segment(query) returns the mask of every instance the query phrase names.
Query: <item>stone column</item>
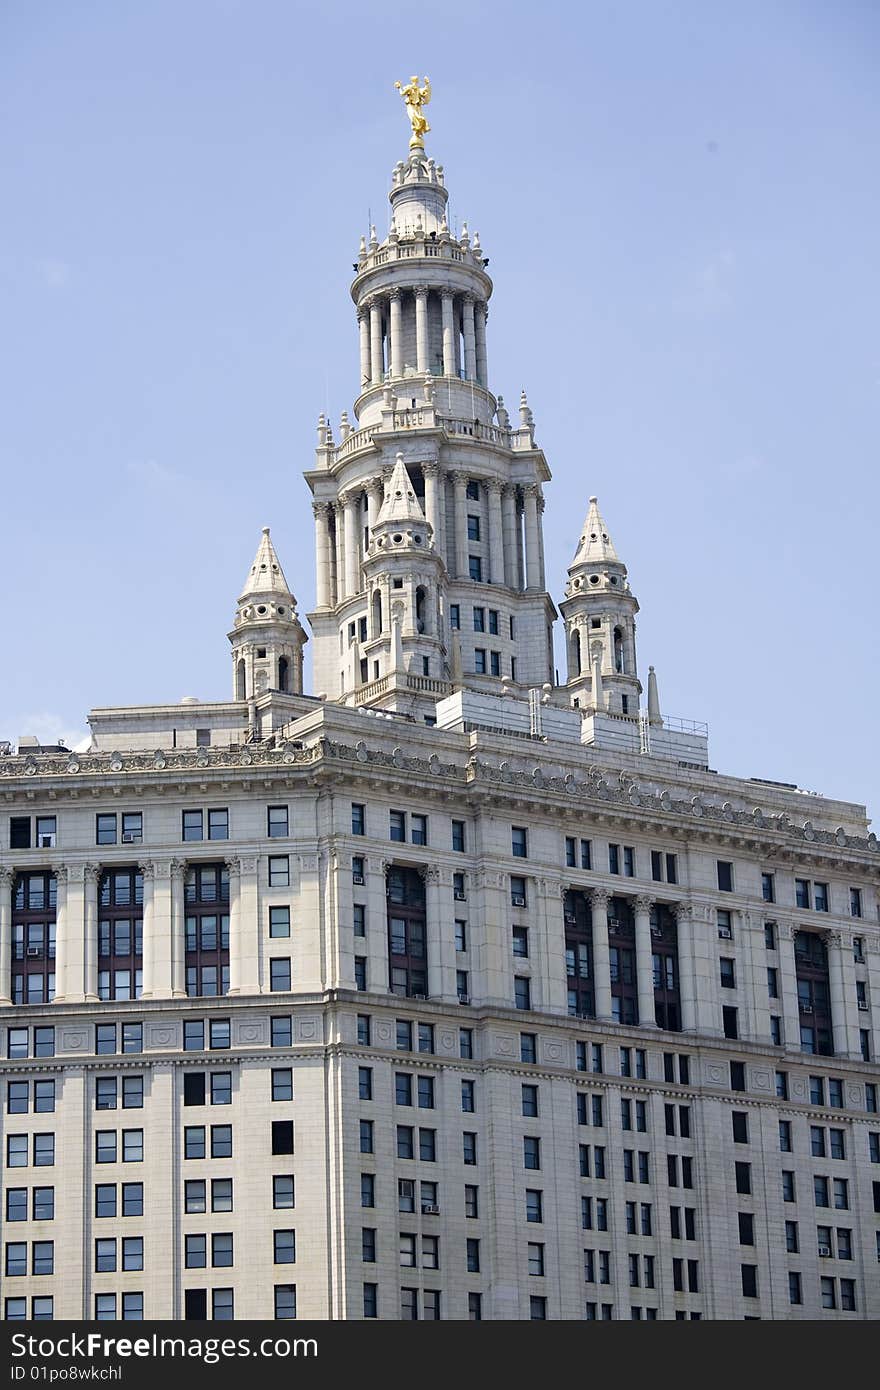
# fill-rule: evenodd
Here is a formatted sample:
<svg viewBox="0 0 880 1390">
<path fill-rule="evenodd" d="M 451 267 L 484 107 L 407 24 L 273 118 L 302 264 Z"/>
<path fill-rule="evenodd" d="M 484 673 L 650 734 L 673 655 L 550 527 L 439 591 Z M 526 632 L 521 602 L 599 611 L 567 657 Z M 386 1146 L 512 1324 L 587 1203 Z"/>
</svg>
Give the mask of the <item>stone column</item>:
<svg viewBox="0 0 880 1390">
<path fill-rule="evenodd" d="M 454 487 L 455 525 L 455 572 L 457 576 L 465 578 L 469 576 L 468 555 L 466 497 L 467 476 L 459 471 L 451 474 Z"/>
<path fill-rule="evenodd" d="M 171 975 L 172 997 L 186 997 L 185 954 L 185 912 L 184 885 L 186 869 L 185 861 L 174 859 L 170 866 L 171 893 L 170 898 L 171 916 Z"/>
<path fill-rule="evenodd" d="M 11 1005 L 12 921 L 12 894 L 14 889 L 15 873 L 12 869 L 0 868 L 0 1005 Z"/>
<path fill-rule="evenodd" d="M 291 944 L 292 970 L 295 974 L 298 988 L 308 992 L 320 992 L 323 988 L 322 961 L 322 943 L 323 923 L 321 913 L 321 901 L 318 853 L 306 853 L 299 856 L 298 889 L 296 897 L 296 920 L 291 929 L 295 933 L 296 949 Z"/>
<path fill-rule="evenodd" d="M 171 913 L 172 894 L 170 861 L 156 861 L 141 865 L 145 886 L 144 941 L 144 980 L 142 998 L 167 998 L 171 995 L 172 965 L 171 928 L 172 924 Z M 152 884 L 148 903 L 146 896 L 146 888 L 148 873 Z"/>
<path fill-rule="evenodd" d="M 341 502 L 338 497 L 334 509 L 334 517 L 335 587 L 334 602 L 338 604 L 346 596 L 345 585 L 345 559 L 344 516 Z"/>
<path fill-rule="evenodd" d="M 493 1005 L 509 1010 L 513 996 L 514 960 L 511 949 L 511 905 L 508 875 L 484 869 L 478 869 L 469 875 L 468 919 L 470 931 L 471 1001 Z M 475 826 L 475 854 L 480 855 L 486 840 L 491 845 L 491 831 L 487 837 L 485 819 L 481 813 Z"/>
<path fill-rule="evenodd" d="M 428 292 L 427 287 L 419 286 L 414 289 L 415 301 L 417 370 L 421 373 L 428 372 L 428 337 L 427 314 Z"/>
<path fill-rule="evenodd" d="M 526 587 L 526 569 L 524 549 L 523 516 L 525 508 L 523 490 L 519 489 L 517 497 L 515 538 L 516 548 L 516 566 L 517 578 L 516 587 L 523 591 Z"/>
<path fill-rule="evenodd" d="M 537 522 L 538 556 L 539 580 L 541 590 L 546 589 L 545 559 L 543 525 L 543 515 L 545 508 L 545 499 L 540 489 L 537 500 L 538 515 Z"/>
<path fill-rule="evenodd" d="M 466 293 L 462 299 L 463 332 L 465 355 L 465 379 L 471 381 L 476 380 L 476 351 L 475 334 L 474 299 L 473 295 Z"/>
<path fill-rule="evenodd" d="M 440 887 L 440 870 L 435 866 L 425 866 L 420 870 L 425 884 L 426 911 L 427 989 L 428 997 L 436 1001 L 449 994 L 446 964 L 444 957 L 448 956 L 443 939 L 452 929 L 451 921 L 443 921 Z M 452 983 L 455 978 L 453 965 Z"/>
<path fill-rule="evenodd" d="M 441 290 L 443 368 L 445 377 L 453 377 L 457 375 L 455 344 L 455 330 L 453 301 L 455 296 L 452 290 L 445 288 Z"/>
<path fill-rule="evenodd" d="M 541 589 L 540 559 L 538 535 L 538 489 L 536 484 L 528 484 L 523 487 L 525 522 L 525 557 L 526 579 L 525 587 L 529 589 Z"/>
<path fill-rule="evenodd" d="M 474 309 L 476 378 L 479 384 L 488 387 L 487 349 L 486 336 L 487 305 L 484 301 L 477 301 Z"/>
<path fill-rule="evenodd" d="M 368 505 L 368 526 L 371 538 L 374 529 L 380 508 L 384 499 L 384 490 L 381 476 L 367 480 L 366 486 Z"/>
<path fill-rule="evenodd" d="M 694 1031 L 696 1027 L 696 981 L 693 934 L 694 930 L 694 913 L 692 905 L 687 902 L 680 902 L 673 905 L 676 923 L 679 993 L 682 1031 Z"/>
<path fill-rule="evenodd" d="M 255 856 L 246 856 L 239 859 L 239 929 L 240 971 L 239 988 L 242 995 L 254 995 L 269 987 L 268 981 L 261 980 L 261 954 L 260 950 L 261 930 L 258 885 L 259 858 Z M 282 942 L 283 949 L 279 953 L 293 957 L 292 938 Z M 232 938 L 232 924 L 230 920 L 230 946 Z"/>
<path fill-rule="evenodd" d="M 439 553 L 440 545 L 440 533 L 438 491 L 439 465 L 433 462 L 421 464 L 425 490 L 425 511 L 426 519 L 432 528 L 434 547 Z"/>
<path fill-rule="evenodd" d="M 331 565 L 329 523 L 330 506 L 325 502 L 313 502 L 312 507 L 315 523 L 316 559 L 316 603 L 318 608 L 329 607 L 331 600 Z"/>
<path fill-rule="evenodd" d="M 850 938 L 844 946 L 845 936 L 839 931 L 828 931 L 824 936 L 828 959 L 830 1001 L 832 1024 L 833 1048 L 836 1056 L 861 1057 L 857 1033 L 850 1025 L 850 1015 L 856 1012 L 855 972 Z"/>
<path fill-rule="evenodd" d="M 514 485 L 504 483 L 501 494 L 502 508 L 503 554 L 504 583 L 511 588 L 517 588 L 516 551 L 516 489 Z"/>
<path fill-rule="evenodd" d="M 541 949 L 539 959 L 541 967 L 536 976 L 532 975 L 532 1007 L 567 1014 L 567 980 L 565 954 L 564 900 L 568 886 L 557 879 L 539 878 L 536 882 L 540 926 L 539 939 Z M 537 999 L 534 994 L 536 983 L 541 996 Z"/>
<path fill-rule="evenodd" d="M 490 582 L 494 584 L 505 584 L 505 561 L 503 535 L 502 505 L 501 500 L 502 484 L 498 478 L 490 478 L 487 483 L 489 510 L 489 552 Z"/>
<path fill-rule="evenodd" d="M 143 883 L 142 928 L 142 990 L 141 997 L 152 997 L 155 970 L 154 959 L 155 944 L 154 937 L 154 864 L 148 861 L 138 865 L 138 871 L 141 875 Z"/>
<path fill-rule="evenodd" d="M 225 861 L 229 876 L 230 897 L 229 902 L 230 926 L 229 937 L 229 995 L 238 995 L 242 993 L 241 984 L 242 972 L 241 968 L 242 952 L 241 927 L 241 898 L 240 861 L 236 858 L 231 858 Z"/>
<path fill-rule="evenodd" d="M 54 968 L 55 980 L 54 999 L 63 1003 L 68 993 L 68 974 L 69 936 L 71 929 L 71 922 L 68 910 L 68 870 L 66 865 L 52 865 L 52 871 L 56 884 L 56 923 Z"/>
<path fill-rule="evenodd" d="M 656 1027 L 652 957 L 653 953 L 650 929 L 650 916 L 653 900 L 646 896 L 638 896 L 634 901 L 639 1019 L 639 1027 Z"/>
<path fill-rule="evenodd" d="M 611 988 L 610 955 L 607 914 L 610 895 L 605 889 L 592 889 L 587 894 L 591 905 L 593 961 L 594 977 L 595 1011 L 597 1019 L 611 1020 L 613 1016 Z"/>
<path fill-rule="evenodd" d="M 798 930 L 796 925 L 777 921 L 777 951 L 779 963 L 780 985 L 783 1013 L 784 1042 L 786 1047 L 798 1053 L 800 1047 L 800 1028 L 794 943 Z"/>
<path fill-rule="evenodd" d="M 98 1002 L 98 885 L 101 873 L 100 865 L 86 864 L 84 870 L 84 986 L 86 1002 Z"/>
<path fill-rule="evenodd" d="M 370 327 L 371 384 L 375 385 L 381 383 L 384 373 L 382 327 L 382 305 L 381 300 L 377 295 L 369 300 Z"/>
<path fill-rule="evenodd" d="M 392 862 L 371 855 L 365 862 L 365 885 L 354 885 L 354 901 L 366 901 L 367 931 L 366 940 L 359 946 L 356 941 L 354 954 L 367 956 L 367 987 L 371 992 L 387 993 L 390 987 L 387 884 L 387 871 Z"/>
<path fill-rule="evenodd" d="M 371 381 L 371 341 L 369 313 L 366 307 L 362 305 L 357 308 L 357 315 L 359 330 L 361 389 L 365 388 Z"/>
<path fill-rule="evenodd" d="M 392 377 L 400 377 L 403 373 L 402 330 L 402 292 L 400 288 L 395 288 L 390 291 L 390 368 Z"/>
<path fill-rule="evenodd" d="M 357 490 L 345 493 L 341 499 L 344 508 L 345 560 L 345 596 L 353 596 L 359 592 L 360 584 L 360 562 L 359 527 L 360 494 Z"/>
</svg>

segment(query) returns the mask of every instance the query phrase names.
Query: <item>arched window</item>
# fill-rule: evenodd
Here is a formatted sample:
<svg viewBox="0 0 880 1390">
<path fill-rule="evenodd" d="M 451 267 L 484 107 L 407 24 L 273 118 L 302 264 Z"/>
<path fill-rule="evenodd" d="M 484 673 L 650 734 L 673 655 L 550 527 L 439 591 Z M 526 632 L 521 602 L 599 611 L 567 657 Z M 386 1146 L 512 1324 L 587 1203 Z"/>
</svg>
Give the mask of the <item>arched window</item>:
<svg viewBox="0 0 880 1390">
<path fill-rule="evenodd" d="M 625 667 L 623 637 L 620 627 L 615 627 L 613 635 L 614 653 L 614 668 L 617 673 L 625 673 Z"/>
<path fill-rule="evenodd" d="M 374 638 L 379 636 L 382 631 L 382 604 L 381 591 L 377 588 L 373 593 L 371 606 L 372 610 L 372 635 Z"/>
<path fill-rule="evenodd" d="M 571 643 L 571 668 L 572 674 L 576 676 L 581 674 L 582 669 L 581 658 L 581 642 L 579 629 L 575 628 L 572 634 Z"/>
<path fill-rule="evenodd" d="M 243 659 L 239 659 L 236 669 L 236 698 L 243 701 L 246 697 L 246 688 L 245 663 Z"/>
<path fill-rule="evenodd" d="M 426 629 L 425 614 L 426 616 L 426 592 L 423 586 L 418 586 L 415 593 L 416 611 L 416 625 L 418 633 L 424 633 Z"/>
<path fill-rule="evenodd" d="M 278 690 L 285 693 L 289 693 L 289 667 L 288 658 L 281 656 L 278 662 Z"/>
</svg>

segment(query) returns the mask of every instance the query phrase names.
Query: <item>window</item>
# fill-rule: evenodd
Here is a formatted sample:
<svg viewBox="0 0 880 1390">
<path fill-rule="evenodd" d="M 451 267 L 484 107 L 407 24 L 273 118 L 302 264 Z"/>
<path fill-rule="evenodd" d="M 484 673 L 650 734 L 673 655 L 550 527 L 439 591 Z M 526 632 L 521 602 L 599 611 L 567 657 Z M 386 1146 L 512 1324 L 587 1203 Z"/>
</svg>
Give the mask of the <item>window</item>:
<svg viewBox="0 0 880 1390">
<path fill-rule="evenodd" d="M 739 1244 L 754 1246 L 755 1243 L 754 1236 L 754 1216 L 750 1213 L 739 1212 L 738 1218 Z"/>
<path fill-rule="evenodd" d="M 389 838 L 395 842 L 405 842 L 406 838 L 406 817 L 405 812 L 395 810 L 391 810 L 389 814 Z"/>
<path fill-rule="evenodd" d="M 290 887 L 289 856 L 270 856 L 268 860 L 268 881 L 270 887 Z"/>
<path fill-rule="evenodd" d="M 748 1130 L 748 1114 L 745 1112 L 739 1112 L 733 1111 L 732 1116 L 733 1139 L 735 1143 L 749 1143 Z"/>
<path fill-rule="evenodd" d="M 434 1032 L 433 1025 L 420 1023 L 418 1026 L 418 1035 L 417 1037 L 418 1045 L 417 1049 L 419 1053 L 426 1053 L 430 1054 L 434 1052 Z"/>
<path fill-rule="evenodd" d="M 776 924 L 773 922 L 764 922 L 764 937 L 766 950 L 776 950 Z"/>
<path fill-rule="evenodd" d="M 477 1164 L 477 1136 L 475 1132 L 463 1132 L 462 1136 L 463 1156 L 463 1161 L 465 1165 L 472 1166 Z"/>
<path fill-rule="evenodd" d="M 292 1043 L 292 1017 L 276 1015 L 270 1019 L 270 1040 L 272 1048 L 290 1047 Z"/>
<path fill-rule="evenodd" d="M 372 1100 L 373 1096 L 372 1085 L 372 1068 L 365 1066 L 358 1067 L 359 1100 Z"/>
<path fill-rule="evenodd" d="M 410 824 L 411 830 L 410 834 L 411 842 L 415 845 L 424 846 L 428 843 L 427 820 L 427 815 L 413 813 L 410 818 Z"/>
<path fill-rule="evenodd" d="M 270 958 L 270 990 L 274 992 L 285 992 L 291 990 L 291 963 L 290 958 Z"/>
<path fill-rule="evenodd" d="M 470 1113 L 475 1111 L 475 1081 L 464 1078 L 461 1083 L 461 1106 L 462 1112 Z"/>
<path fill-rule="evenodd" d="M 511 902 L 514 907 L 519 907 L 523 908 L 527 906 L 526 887 L 526 882 L 525 878 L 516 876 L 511 876 L 510 880 L 511 892 Z"/>
<path fill-rule="evenodd" d="M 757 1287 L 757 1266 L 750 1264 L 741 1264 L 741 1280 L 742 1292 L 744 1297 L 757 1298 L 758 1294 Z"/>
<path fill-rule="evenodd" d="M 732 1090 L 743 1093 L 746 1089 L 745 1065 L 740 1062 L 731 1061 L 729 1065 L 730 1067 L 730 1085 Z"/>
<path fill-rule="evenodd" d="M 464 852 L 466 847 L 465 826 L 465 822 L 460 820 L 452 820 L 452 850 L 458 852 Z"/>
<path fill-rule="evenodd" d="M 478 1202 L 478 1187 L 473 1185 L 465 1185 L 464 1193 L 465 1199 L 465 1217 L 469 1219 L 477 1219 L 479 1215 Z"/>
<path fill-rule="evenodd" d="M 537 1085 L 522 1084 L 521 1088 L 522 1104 L 522 1114 L 527 1117 L 537 1117 L 539 1112 L 538 1105 L 538 1089 Z"/>
<path fill-rule="evenodd" d="M 793 1170 L 783 1170 L 781 1175 L 782 1179 L 782 1193 L 784 1202 L 795 1202 L 796 1198 L 795 1175 Z"/>
<path fill-rule="evenodd" d="M 732 862 L 724 861 L 716 861 L 717 867 L 717 881 L 719 891 L 728 892 L 733 892 L 733 866 Z"/>
<path fill-rule="evenodd" d="M 460 629 L 460 605 L 456 604 L 450 604 L 449 610 L 450 626 L 453 629 Z"/>
<path fill-rule="evenodd" d="M 722 988 L 736 988 L 735 973 L 735 963 L 733 958 L 721 957 L 719 962 L 720 968 L 720 980 Z"/>
<path fill-rule="evenodd" d="M 293 1099 L 293 1073 L 291 1068 L 272 1068 L 271 1073 L 271 1098 L 273 1102 L 284 1101 L 289 1101 Z"/>
<path fill-rule="evenodd" d="M 539 1137 L 529 1136 L 525 1136 L 523 1140 L 523 1162 L 526 1169 L 540 1170 L 541 1166 L 540 1141 Z"/>
<path fill-rule="evenodd" d="M 530 1010 L 531 1006 L 530 981 L 528 977 L 516 976 L 514 980 L 515 990 L 515 996 L 514 1001 L 516 1009 Z"/>
<path fill-rule="evenodd" d="M 459 1029 L 459 1054 L 462 1059 L 469 1060 L 473 1059 L 473 1033 L 471 1029 L 465 1028 Z"/>
<path fill-rule="evenodd" d="M 862 897 L 860 889 L 851 887 L 849 891 L 850 905 L 850 916 L 858 918 L 862 918 Z"/>
<path fill-rule="evenodd" d="M 294 1150 L 294 1130 L 293 1121 L 285 1120 L 271 1122 L 271 1151 L 273 1155 L 282 1154 L 292 1154 Z"/>
<path fill-rule="evenodd" d="M 751 1167 L 750 1163 L 738 1160 L 735 1164 L 735 1189 L 738 1194 L 747 1195 L 751 1194 Z"/>
<path fill-rule="evenodd" d="M 544 1259 L 544 1244 L 533 1242 L 529 1242 L 527 1247 L 528 1253 L 528 1274 L 532 1277 L 543 1277 L 545 1272 Z"/>
<path fill-rule="evenodd" d="M 366 833 L 365 816 L 365 805 L 351 802 L 351 834 L 363 837 Z"/>
<path fill-rule="evenodd" d="M 514 826 L 511 832 L 511 848 L 513 857 L 523 858 L 527 858 L 527 828 Z"/>
<path fill-rule="evenodd" d="M 472 581 L 478 582 L 482 582 L 482 561 L 480 557 L 469 554 L 469 576 Z"/>
<path fill-rule="evenodd" d="M 286 838 L 289 834 L 288 806 L 268 806 L 267 811 L 267 838 Z M 215 835 L 210 838 L 217 838 Z"/>
<path fill-rule="evenodd" d="M 296 1319 L 296 1284 L 274 1285 L 274 1316 L 276 1320 L 291 1320 Z"/>
<path fill-rule="evenodd" d="M 274 1264 L 295 1263 L 295 1232 L 289 1228 L 282 1230 L 275 1230 L 273 1234 L 274 1250 Z"/>
<path fill-rule="evenodd" d="M 480 648 L 474 648 L 474 674 L 485 674 L 487 670 L 486 657 L 486 649 Z"/>
<path fill-rule="evenodd" d="M 774 873 L 762 872 L 762 897 L 765 902 L 771 903 L 775 902 L 775 888 Z"/>
<path fill-rule="evenodd" d="M 520 1033 L 520 1058 L 522 1063 L 535 1063 L 537 1059 L 536 1056 L 536 1035 L 527 1033 Z"/>
<path fill-rule="evenodd" d="M 723 1006 L 722 1011 L 723 1032 L 726 1038 L 734 1039 L 738 1038 L 738 1011 L 736 1007 L 730 1006 Z"/>
<path fill-rule="evenodd" d="M 792 1152 L 791 1122 L 782 1120 L 778 1124 L 779 1134 L 779 1143 L 780 1151 L 785 1152 Z"/>
<path fill-rule="evenodd" d="M 357 1019 L 357 1041 L 360 1046 L 370 1046 L 371 1040 L 371 1020 L 369 1015 L 358 1014 Z"/>
<path fill-rule="evenodd" d="M 269 910 L 269 934 L 270 938 L 290 936 L 290 908 L 286 906 L 271 906 Z"/>
<path fill-rule="evenodd" d="M 472 609 L 473 619 L 473 631 L 482 633 L 486 631 L 485 622 L 485 610 L 481 607 L 475 607 Z M 478 528 L 478 522 L 477 518 L 469 518 L 469 532 L 470 530 L 470 521 L 476 522 Z M 470 539 L 479 539 L 478 535 L 473 537 L 469 536 Z"/>
<path fill-rule="evenodd" d="M 514 926 L 512 930 L 512 944 L 513 956 L 521 958 L 528 958 L 529 954 L 529 943 L 528 928 L 521 926 Z"/>
<path fill-rule="evenodd" d="M 280 1209 L 293 1208 L 295 1204 L 295 1191 L 293 1175 L 275 1175 L 272 1180 L 273 1188 L 273 1209 Z"/>
<path fill-rule="evenodd" d="M 375 1205 L 375 1180 L 374 1175 L 367 1173 L 361 1173 L 361 1206 L 365 1208 L 373 1208 Z"/>
<path fill-rule="evenodd" d="M 543 1222 L 543 1190 L 527 1189 L 525 1194 L 526 1198 L 526 1221 L 532 1223 L 539 1223 Z"/>
<path fill-rule="evenodd" d="M 467 1238 L 466 1243 L 466 1264 L 467 1272 L 474 1273 L 480 1272 L 480 1243 L 478 1239 L 474 1238 Z"/>
</svg>

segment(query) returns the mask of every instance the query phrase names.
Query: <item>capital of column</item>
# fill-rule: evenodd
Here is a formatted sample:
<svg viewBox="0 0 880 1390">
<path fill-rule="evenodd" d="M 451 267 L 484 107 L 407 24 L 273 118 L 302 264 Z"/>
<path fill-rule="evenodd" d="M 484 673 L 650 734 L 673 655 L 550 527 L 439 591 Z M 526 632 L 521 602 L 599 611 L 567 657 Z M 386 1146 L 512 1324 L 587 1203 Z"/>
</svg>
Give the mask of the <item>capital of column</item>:
<svg viewBox="0 0 880 1390">
<path fill-rule="evenodd" d="M 369 317 L 369 302 L 366 299 L 356 306 L 356 314 L 358 323 L 364 322 Z"/>
<path fill-rule="evenodd" d="M 476 304 L 476 297 L 472 291 L 465 291 L 462 295 L 462 300 L 465 305 L 472 306 Z"/>
<path fill-rule="evenodd" d="M 392 287 L 388 296 L 391 302 L 401 303 L 403 295 L 403 290 L 399 287 Z"/>
<path fill-rule="evenodd" d="M 239 868 L 241 874 L 255 874 L 258 870 L 258 858 L 255 856 L 246 856 L 239 858 Z"/>
<path fill-rule="evenodd" d="M 444 286 L 440 288 L 439 293 L 442 301 L 443 300 L 453 301 L 455 297 L 455 290 L 448 286 Z"/>
<path fill-rule="evenodd" d="M 447 475 L 453 483 L 454 487 L 466 487 L 470 475 L 460 470 L 452 470 Z"/>
<path fill-rule="evenodd" d="M 505 486 L 498 477 L 492 477 L 485 480 L 485 485 L 489 493 L 500 496 Z"/>
<path fill-rule="evenodd" d="M 84 882 L 92 884 L 97 884 L 101 875 L 101 866 L 93 863 L 87 863 L 83 865 L 83 870 Z"/>
<path fill-rule="evenodd" d="M 838 930 L 829 930 L 821 933 L 823 940 L 827 946 L 841 947 L 844 943 L 844 937 L 842 932 Z"/>
<path fill-rule="evenodd" d="M 51 871 L 57 882 L 66 886 L 68 879 L 69 868 L 66 864 L 51 865 Z"/>
<path fill-rule="evenodd" d="M 545 511 L 546 500 L 542 492 L 539 491 L 537 501 L 538 510 L 541 514 Z"/>
<path fill-rule="evenodd" d="M 587 895 L 592 907 L 598 911 L 606 910 L 611 899 L 611 893 L 602 888 L 595 888 L 587 890 Z"/>
<path fill-rule="evenodd" d="M 138 864 L 138 871 L 145 882 L 150 881 L 154 878 L 155 866 L 152 861 L 146 861 Z"/>
<path fill-rule="evenodd" d="M 15 870 L 3 867 L 0 870 L 0 890 L 5 891 L 10 890 L 14 882 L 16 875 Z"/>
<path fill-rule="evenodd" d="M 425 285 L 418 285 L 413 287 L 413 292 L 417 299 L 426 299 L 429 292 L 429 287 Z"/>
<path fill-rule="evenodd" d="M 420 877 L 428 884 L 434 885 L 439 883 L 441 877 L 439 868 L 432 865 L 421 865 L 418 870 Z"/>
<path fill-rule="evenodd" d="M 641 913 L 649 913 L 654 906 L 655 900 L 647 895 L 640 894 L 633 899 L 635 910 Z"/>
<path fill-rule="evenodd" d="M 182 882 L 186 869 L 186 861 L 176 858 L 170 861 L 169 868 L 169 872 L 173 882 Z"/>
<path fill-rule="evenodd" d="M 328 524 L 331 510 L 331 503 L 324 501 L 313 501 L 311 505 L 314 517 L 323 521 Z"/>
<path fill-rule="evenodd" d="M 225 860 L 225 866 L 231 879 L 239 877 L 241 872 L 241 860 L 237 857 L 232 857 Z"/>
<path fill-rule="evenodd" d="M 435 462 L 425 462 L 420 465 L 424 477 L 438 478 L 441 476 L 442 470 L 439 464 Z"/>
<path fill-rule="evenodd" d="M 521 485 L 521 489 L 523 498 L 533 498 L 537 501 L 539 497 L 539 489 L 537 483 L 527 483 Z"/>
<path fill-rule="evenodd" d="M 383 478 L 381 476 L 368 479 L 364 485 L 366 491 L 369 497 L 373 499 L 378 499 L 380 504 L 384 497 L 384 491 Z"/>
<path fill-rule="evenodd" d="M 694 906 L 690 901 L 680 901 L 670 904 L 670 910 L 675 917 L 677 923 L 687 923 L 693 920 L 695 911 Z"/>
</svg>

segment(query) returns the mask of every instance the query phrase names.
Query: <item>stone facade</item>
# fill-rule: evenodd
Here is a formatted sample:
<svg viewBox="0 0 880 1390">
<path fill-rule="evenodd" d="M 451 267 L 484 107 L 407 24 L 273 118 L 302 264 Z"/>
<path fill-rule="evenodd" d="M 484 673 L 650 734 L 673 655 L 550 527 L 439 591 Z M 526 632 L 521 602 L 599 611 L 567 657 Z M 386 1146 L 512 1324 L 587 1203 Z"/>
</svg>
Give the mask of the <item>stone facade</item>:
<svg viewBox="0 0 880 1390">
<path fill-rule="evenodd" d="M 361 391 L 337 444 L 323 418 L 313 472 L 318 574 L 314 697 L 302 693 L 303 628 L 267 530 L 235 612 L 231 701 L 91 711 L 89 751 L 21 749 L 0 758 L 0 1049 L 3 1065 L 4 1317 L 299 1318 L 876 1318 L 880 1313 L 880 852 L 862 806 L 710 771 L 706 728 L 663 719 L 653 670 L 643 710 L 634 636 L 637 605 L 595 499 L 591 499 L 564 597 L 567 681 L 554 687 L 551 636 L 556 611 L 545 587 L 541 518 L 547 470 L 525 398 L 515 427 L 487 385 L 486 306 L 492 288 L 477 237 L 450 235 L 443 171 L 418 150 L 394 169 L 390 236 L 363 242 L 352 292 L 360 325 Z"/>
</svg>

